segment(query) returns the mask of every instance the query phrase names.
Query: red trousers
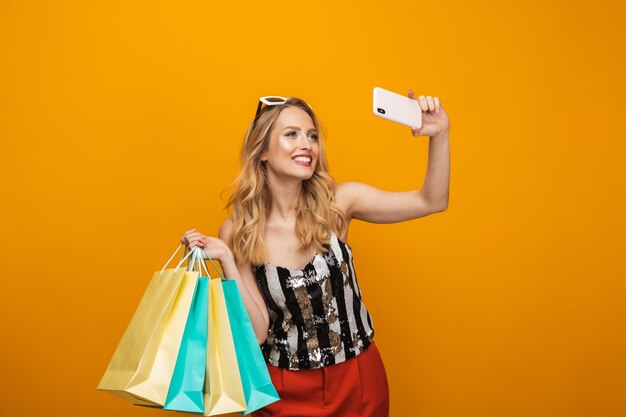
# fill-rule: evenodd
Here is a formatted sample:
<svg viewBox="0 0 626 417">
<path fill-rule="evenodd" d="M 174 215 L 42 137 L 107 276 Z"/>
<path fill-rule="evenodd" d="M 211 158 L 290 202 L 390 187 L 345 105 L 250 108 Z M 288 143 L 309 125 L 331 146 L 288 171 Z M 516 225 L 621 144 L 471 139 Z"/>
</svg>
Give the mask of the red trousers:
<svg viewBox="0 0 626 417">
<path fill-rule="evenodd" d="M 316 369 L 287 370 L 268 365 L 270 376 L 281 399 L 251 414 L 254 417 L 389 417 L 389 389 L 385 368 L 378 350 L 373 341 L 365 350 L 355 357 L 341 363 Z"/>
</svg>

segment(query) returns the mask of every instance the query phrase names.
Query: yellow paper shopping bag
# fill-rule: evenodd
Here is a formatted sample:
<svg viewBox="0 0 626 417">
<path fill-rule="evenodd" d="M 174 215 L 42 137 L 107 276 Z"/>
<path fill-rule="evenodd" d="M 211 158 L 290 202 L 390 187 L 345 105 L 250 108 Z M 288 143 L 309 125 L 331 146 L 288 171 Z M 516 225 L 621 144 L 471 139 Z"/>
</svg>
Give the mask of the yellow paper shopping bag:
<svg viewBox="0 0 626 417">
<path fill-rule="evenodd" d="M 205 408 L 204 415 L 213 415 L 243 411 L 246 411 L 246 403 L 228 316 L 222 284 L 222 278 L 210 280 L 210 306 L 211 310 L 210 317 L 207 357 L 207 368 L 205 386 Z"/>
<path fill-rule="evenodd" d="M 175 365 L 197 278 L 198 272 L 181 267 L 184 257 L 176 268 L 164 269 L 181 247 L 180 245 L 162 270 L 155 272 L 130 322 L 115 351 L 107 369 L 96 389 L 108 392 L 139 405 L 153 406 L 158 407 L 164 404 Z"/>
</svg>

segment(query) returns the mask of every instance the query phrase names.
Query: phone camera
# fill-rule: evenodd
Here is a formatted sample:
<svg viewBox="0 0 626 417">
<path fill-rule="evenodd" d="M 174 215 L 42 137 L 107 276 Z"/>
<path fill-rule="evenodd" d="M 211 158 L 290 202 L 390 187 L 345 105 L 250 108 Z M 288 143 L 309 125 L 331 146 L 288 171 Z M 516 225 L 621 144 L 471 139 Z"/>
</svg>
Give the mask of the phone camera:
<svg viewBox="0 0 626 417">
<path fill-rule="evenodd" d="M 385 114 L 385 110 L 382 108 L 377 108 L 377 111 L 382 114 Z"/>
</svg>

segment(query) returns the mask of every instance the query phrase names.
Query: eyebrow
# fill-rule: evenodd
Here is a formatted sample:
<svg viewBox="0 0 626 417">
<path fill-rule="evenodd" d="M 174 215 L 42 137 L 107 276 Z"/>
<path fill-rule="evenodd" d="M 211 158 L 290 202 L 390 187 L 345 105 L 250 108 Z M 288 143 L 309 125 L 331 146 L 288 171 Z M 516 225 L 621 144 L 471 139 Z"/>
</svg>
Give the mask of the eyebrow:
<svg viewBox="0 0 626 417">
<path fill-rule="evenodd" d="M 287 126 L 283 128 L 283 130 L 291 128 L 291 129 L 300 130 L 302 130 L 299 127 L 295 126 Z M 311 128 L 307 131 L 317 131 L 317 129 L 313 128 Z"/>
</svg>

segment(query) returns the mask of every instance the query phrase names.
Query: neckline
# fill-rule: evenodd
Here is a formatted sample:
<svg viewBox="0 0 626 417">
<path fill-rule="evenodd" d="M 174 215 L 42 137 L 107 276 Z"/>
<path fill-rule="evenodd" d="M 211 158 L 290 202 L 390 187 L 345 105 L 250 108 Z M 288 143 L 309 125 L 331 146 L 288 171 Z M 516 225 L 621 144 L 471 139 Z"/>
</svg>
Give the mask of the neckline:
<svg viewBox="0 0 626 417">
<path fill-rule="evenodd" d="M 296 272 L 301 272 L 307 269 L 315 260 L 319 255 L 323 255 L 329 252 L 332 248 L 332 240 L 333 234 L 337 240 L 337 241 L 347 246 L 351 249 L 350 245 L 340 239 L 334 232 L 331 236 L 331 243 L 328 248 L 324 253 L 318 251 L 309 261 L 304 267 L 300 268 L 290 268 L 274 264 L 267 262 L 262 265 L 268 266 L 272 266 L 278 269 L 286 270 L 291 272 L 295 271 Z"/>
</svg>

